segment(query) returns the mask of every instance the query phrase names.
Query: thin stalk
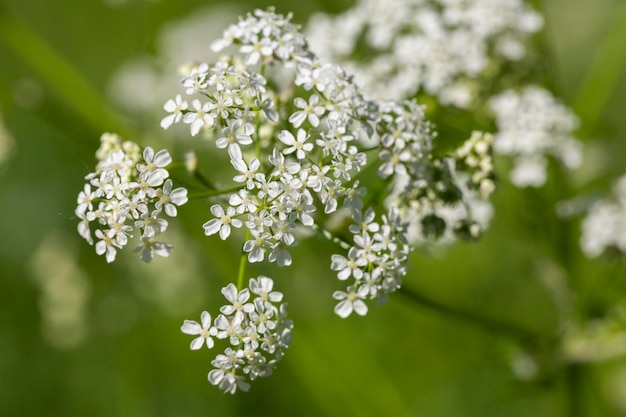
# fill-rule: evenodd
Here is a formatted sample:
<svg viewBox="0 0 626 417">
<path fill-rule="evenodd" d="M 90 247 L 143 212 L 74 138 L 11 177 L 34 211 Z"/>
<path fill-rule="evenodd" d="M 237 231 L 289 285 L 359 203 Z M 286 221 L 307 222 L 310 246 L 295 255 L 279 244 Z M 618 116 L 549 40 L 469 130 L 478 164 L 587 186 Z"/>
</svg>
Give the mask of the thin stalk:
<svg viewBox="0 0 626 417">
<path fill-rule="evenodd" d="M 204 176 L 200 171 L 196 169 L 193 173 L 194 177 L 195 178 L 203 185 L 207 188 L 211 190 L 217 190 L 217 189 L 213 183 Z"/>
<path fill-rule="evenodd" d="M 406 300 L 444 316 L 468 323 L 494 334 L 505 334 L 516 339 L 533 340 L 541 338 L 547 339 L 549 336 L 539 334 L 535 332 L 514 324 L 489 317 L 467 310 L 453 306 L 447 305 L 407 287 L 403 286 L 398 292 Z"/>
<path fill-rule="evenodd" d="M 581 136 L 588 137 L 600 120 L 608 101 L 615 90 L 615 86 L 623 73 L 626 62 L 626 49 L 623 44 L 626 37 L 626 3 L 622 3 L 620 9 L 616 11 L 613 22 L 608 29 L 604 37 L 598 46 L 586 76 L 580 87 L 573 106 L 574 110 L 581 120 Z"/>
<path fill-rule="evenodd" d="M 243 289 L 243 285 L 245 269 L 247 261 L 247 253 L 242 252 L 240 259 L 238 274 L 237 285 L 237 290 L 240 291 Z M 250 228 L 246 228 L 245 238 L 244 241 L 248 241 L 251 236 Z"/>
<path fill-rule="evenodd" d="M 347 251 L 350 250 L 351 246 L 349 243 L 335 236 L 330 232 L 326 230 L 321 228 L 319 225 L 315 224 L 314 223 L 311 227 L 327 239 L 336 245 Z"/>
<path fill-rule="evenodd" d="M 568 417 L 582 417 L 584 414 L 584 400 L 582 384 L 583 376 L 583 365 L 579 363 L 570 363 L 565 370 L 565 385 L 566 405 L 565 403 L 566 410 L 565 415 Z"/>
</svg>

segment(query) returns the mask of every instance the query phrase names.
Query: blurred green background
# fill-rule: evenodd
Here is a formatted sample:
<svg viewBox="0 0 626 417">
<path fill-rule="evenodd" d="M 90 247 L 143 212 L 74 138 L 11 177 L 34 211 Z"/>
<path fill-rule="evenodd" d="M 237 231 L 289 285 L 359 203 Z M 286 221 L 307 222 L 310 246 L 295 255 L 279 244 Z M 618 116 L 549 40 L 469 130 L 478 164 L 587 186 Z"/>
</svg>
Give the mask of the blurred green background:
<svg viewBox="0 0 626 417">
<path fill-rule="evenodd" d="M 248 394 L 224 395 L 206 380 L 214 352 L 189 350 L 190 337 L 178 331 L 183 319 L 198 319 L 202 310 L 216 311 L 221 302 L 220 288 L 235 279 L 240 243 L 204 237 L 201 225 L 209 216 L 206 202 L 190 201 L 167 233 L 175 248 L 172 257 L 144 265 L 127 249 L 108 265 L 76 234 L 75 201 L 85 176 L 95 165 L 94 155 L 101 132 L 114 131 L 145 146 L 166 147 L 179 157 L 191 141 L 174 142 L 176 134 L 159 130 L 162 100 L 158 86 L 177 83 L 176 67 L 185 62 L 171 62 L 199 45 L 207 50 L 212 39 L 239 14 L 274 4 L 279 12 L 294 11 L 294 21 L 304 24 L 314 11 L 338 12 L 350 7 L 351 1 L 272 2 L 255 1 L 231 3 L 159 0 L 1 0 L 0 5 L 0 111 L 6 132 L 0 134 L 0 334 L 0 416 L 310 416 L 626 416 L 626 361 L 619 355 L 592 364 L 563 361 L 561 336 L 565 326 L 603 319 L 626 295 L 626 266 L 620 257 L 586 260 L 578 247 L 579 219 L 558 220 L 553 208 L 558 201 L 584 193 L 607 193 L 613 178 L 626 172 L 626 6 L 622 0 L 548 0 L 534 4 L 545 15 L 546 62 L 554 78 L 553 91 L 580 114 L 586 150 L 584 167 L 565 178 L 559 170 L 544 190 L 518 190 L 504 180 L 495 196 L 495 219 L 481 242 L 413 253 L 406 287 L 424 297 L 418 301 L 402 294 L 392 295 L 388 304 L 372 308 L 367 317 L 342 320 L 333 314 L 331 292 L 340 287 L 328 267 L 333 249 L 316 237 L 302 242 L 294 252 L 294 266 L 283 270 L 265 265 L 249 269 L 249 275 L 263 273 L 273 277 L 285 296 L 295 325 L 293 344 L 272 377 L 256 381 Z M 197 44 L 176 44 L 177 35 L 187 27 L 195 27 Z M 149 79 L 120 77 L 120 68 L 142 69 Z"/>
</svg>

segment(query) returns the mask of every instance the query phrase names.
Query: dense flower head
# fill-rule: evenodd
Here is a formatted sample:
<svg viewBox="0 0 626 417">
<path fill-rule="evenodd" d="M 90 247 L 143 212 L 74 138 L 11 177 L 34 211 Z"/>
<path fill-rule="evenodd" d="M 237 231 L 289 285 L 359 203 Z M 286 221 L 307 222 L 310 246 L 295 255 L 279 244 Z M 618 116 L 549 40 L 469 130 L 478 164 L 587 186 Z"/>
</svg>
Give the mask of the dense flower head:
<svg viewBox="0 0 626 417">
<path fill-rule="evenodd" d="M 623 253 L 626 253 L 626 174 L 617 180 L 613 188 L 613 195 L 609 198 L 598 200 L 590 207 L 588 212 L 582 223 L 582 234 L 580 239 L 580 243 L 583 251 L 588 257 L 596 257 L 600 255 L 608 249 L 613 248 Z"/>
<path fill-rule="evenodd" d="M 573 136 L 573 132 L 578 126 L 578 120 L 571 110 L 558 101 L 549 91 L 537 86 L 526 86 L 521 91 L 507 90 L 492 98 L 489 103 L 499 131 L 494 135 L 494 150 L 498 153 L 515 157 L 514 167 L 510 174 L 511 181 L 516 185 L 522 187 L 530 186 L 539 187 L 545 183 L 547 172 L 547 156 L 557 157 L 567 168 L 575 168 L 580 165 L 582 158 L 582 144 Z"/>
<path fill-rule="evenodd" d="M 524 42 L 528 36 L 540 29 L 543 22 L 541 16 L 526 6 L 522 0 L 396 0 L 392 1 L 372 0 L 361 0 L 352 8 L 336 16 L 317 13 L 309 23 L 307 34 L 313 49 L 327 58 L 345 65 L 357 78 L 369 96 L 390 99 L 403 99 L 422 91 L 436 97 L 442 103 L 464 108 L 473 104 L 480 80 L 503 62 L 520 60 L 526 53 Z M 365 46 L 367 50 L 357 51 L 358 45 Z"/>
<path fill-rule="evenodd" d="M 92 226 L 95 226 L 95 236 L 98 240 L 95 244 L 96 254 L 105 255 L 107 262 L 114 262 L 118 250 L 126 246 L 136 230 L 140 232 L 140 243 L 135 249 L 145 262 L 150 262 L 154 254 L 166 257 L 171 253 L 172 245 L 154 239 L 168 228 L 168 222 L 163 215 L 173 217 L 177 216 L 177 207 L 187 202 L 187 189 L 180 187 L 175 189 L 166 168 L 172 160 L 168 151 L 164 149 L 156 152 L 149 146 L 142 150 L 135 142 L 123 141 L 118 135 L 106 133 L 101 136 L 101 145 L 96 154 L 99 161 L 94 172 L 85 177 L 87 182 L 77 198 L 76 216 L 81 220 L 78 226 L 79 234 L 93 245 Z"/>
<path fill-rule="evenodd" d="M 366 98 L 352 76 L 345 69 L 314 54 L 296 24 L 271 9 L 255 11 L 226 28 L 221 38 L 211 44 L 213 51 L 223 53 L 217 61 L 190 64 L 183 67 L 182 92 L 164 103 L 163 129 L 184 125 L 191 136 L 200 138 L 232 167 L 232 187 L 215 186 L 201 174 L 202 167 L 193 153 L 186 157 L 186 166 L 207 190 L 196 195 L 210 198 L 209 217 L 202 225 L 206 236 L 242 240 L 238 285 L 229 284 L 221 290 L 227 302 L 215 316 L 203 311 L 199 322 L 185 320 L 181 331 L 194 336 L 190 349 L 213 348 L 218 340 L 228 340 L 228 346 L 212 360 L 208 380 L 225 392 L 247 391 L 255 378 L 270 375 L 290 343 L 293 324 L 288 320 L 282 294 L 273 290 L 273 280 L 264 276 L 250 279 L 248 288 L 241 288 L 246 264 L 268 261 L 285 268 L 293 263 L 291 251 L 307 228 L 321 233 L 342 249 L 330 257 L 330 268 L 340 281 L 347 281 L 345 291 L 334 291 L 335 313 L 341 317 L 367 314 L 369 300 L 383 301 L 402 285 L 413 243 L 459 236 L 475 240 L 487 224 L 478 220 L 474 202 L 485 202 L 494 189 L 491 135 L 476 132 L 456 151 L 444 154 L 437 148 L 435 132 L 416 100 L 382 100 Z M 147 263 L 155 255 L 168 256 L 172 246 L 154 239 L 169 227 L 165 216 L 174 217 L 188 198 L 186 188 L 174 188 L 167 169 L 172 160 L 168 150 L 155 151 L 106 133 L 97 154 L 99 162 L 78 198 L 79 233 L 93 244 L 91 226 L 96 225 L 96 252 L 111 262 L 137 229 L 142 243 L 135 249 Z"/>
<path fill-rule="evenodd" d="M 322 205 L 325 215 L 344 207 L 359 209 L 362 205 L 355 177 L 368 161 L 358 140 L 362 132 L 360 121 L 367 118 L 368 106 L 349 76 L 340 67 L 321 61 L 307 49 L 303 36 L 287 18 L 270 11 L 257 11 L 227 28 L 222 39 L 215 42 L 212 47 L 218 51 L 235 43 L 236 53 L 217 63 L 196 65 L 182 81 L 191 102 L 178 97 L 167 102 L 164 109 L 172 114 L 163 119 L 162 127 L 167 128 L 176 123 L 190 123 L 192 136 L 201 132 L 215 139 L 215 147 L 227 154 L 235 173 L 232 180 L 242 188 L 232 193 L 225 204 L 214 204 L 210 211 L 215 217 L 204 224 L 206 235 L 219 234 L 222 239 L 229 238 L 232 228 L 246 227 L 249 237 L 242 246 L 250 262 L 270 261 L 284 267 L 293 263 L 288 249 L 297 244 L 295 229 L 300 226 L 313 226 L 318 206 Z M 280 85 L 274 79 L 278 73 L 281 79 Z M 182 117 L 172 116 L 178 110 Z"/>
<path fill-rule="evenodd" d="M 275 366 L 282 358 L 291 341 L 293 322 L 286 317 L 286 303 L 281 303 L 283 297 L 282 293 L 273 290 L 273 279 L 263 276 L 249 279 L 249 287 L 239 291 L 234 284 L 230 284 L 221 290 L 228 303 L 220 307 L 220 313 L 212 320 L 212 315 L 205 311 L 201 315 L 200 323 L 186 319 L 181 328 L 182 333 L 198 336 L 191 341 L 190 349 L 198 350 L 205 346 L 211 350 L 215 345 L 215 340 L 226 340 L 228 344 L 223 353 L 218 354 L 210 364 L 215 368 L 208 373 L 209 382 L 225 392 L 233 394 L 238 390 L 248 391 L 250 387 L 249 382 L 257 378 L 271 375 Z"/>
<path fill-rule="evenodd" d="M 339 66 L 323 60 L 312 52 L 297 26 L 290 23 L 290 16 L 279 16 L 271 9 L 252 13 L 226 29 L 222 38 L 212 44 L 215 51 L 235 51 L 213 64 L 202 63 L 190 68 L 182 83 L 189 98 L 175 97 L 163 106 L 169 114 L 161 123 L 165 129 L 176 123 L 190 123 L 192 137 L 200 133 L 213 140 L 216 148 L 228 157 L 233 168 L 233 182 L 240 186 L 223 200 L 211 206 L 212 217 L 203 225 L 206 235 L 218 234 L 222 240 L 230 238 L 234 229 L 242 228 L 247 232 L 242 248 L 249 262 L 275 261 L 279 267 L 293 264 L 290 248 L 297 244 L 298 229 L 304 227 L 323 229 L 324 216 L 337 213 L 361 224 L 364 216 L 371 221 L 382 208 L 385 212 L 375 234 L 366 229 L 354 235 L 355 248 L 344 242 L 343 247 L 356 257 L 361 270 L 353 273 L 368 275 L 369 296 L 378 298 L 398 288 L 405 273 L 409 250 L 403 216 L 420 204 L 419 222 L 427 222 L 433 217 L 432 208 L 438 205 L 467 204 L 466 193 L 475 192 L 485 199 L 491 192 L 491 143 L 477 132 L 466 153 L 458 156 L 459 165 L 467 172 L 456 175 L 455 156 L 441 158 L 434 155 L 433 141 L 436 136 L 424 115 L 424 109 L 413 100 L 397 102 L 365 99 L 352 77 Z M 369 150 L 378 150 L 378 173 L 384 189 L 369 189 L 358 177 L 368 164 Z M 473 226 L 469 210 L 459 216 L 450 228 L 468 234 L 459 224 Z M 424 238 L 439 238 L 444 234 L 424 226 Z M 392 198 L 382 198 L 379 191 L 392 191 Z M 483 228 L 471 227 L 471 233 L 475 238 Z M 333 268 L 339 268 L 338 258 L 333 258 Z M 342 308 L 336 312 L 344 318 L 346 309 Z M 361 284 L 352 285 L 358 293 Z"/>
</svg>

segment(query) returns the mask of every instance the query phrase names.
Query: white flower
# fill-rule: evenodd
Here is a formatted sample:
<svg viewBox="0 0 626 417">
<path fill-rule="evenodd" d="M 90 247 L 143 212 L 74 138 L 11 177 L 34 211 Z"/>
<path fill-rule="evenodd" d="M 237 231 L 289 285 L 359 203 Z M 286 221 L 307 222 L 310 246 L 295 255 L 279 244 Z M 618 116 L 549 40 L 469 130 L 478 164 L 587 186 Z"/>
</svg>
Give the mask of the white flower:
<svg viewBox="0 0 626 417">
<path fill-rule="evenodd" d="M 350 225 L 349 227 L 349 231 L 354 234 L 365 232 L 370 232 L 374 233 L 379 231 L 380 225 L 374 221 L 376 214 L 372 208 L 368 208 L 364 216 L 360 211 L 353 213 L 353 218 L 356 224 Z"/>
<path fill-rule="evenodd" d="M 205 231 L 205 235 L 209 236 L 219 232 L 219 235 L 222 240 L 226 240 L 229 236 L 231 232 L 231 226 L 237 228 L 242 226 L 241 220 L 232 217 L 236 214 L 232 207 L 227 207 L 226 213 L 220 205 L 213 205 L 210 210 L 212 214 L 219 218 L 212 219 L 205 223 L 204 223 L 203 227 Z"/>
<path fill-rule="evenodd" d="M 626 175 L 617 180 L 613 188 L 613 192 L 611 197 L 596 201 L 590 208 L 581 225 L 582 231 L 580 242 L 582 249 L 586 256 L 591 257 L 596 257 L 600 255 L 608 248 L 615 248 L 626 254 Z"/>
<path fill-rule="evenodd" d="M 315 94 L 310 96 L 308 103 L 300 97 L 294 98 L 294 103 L 296 107 L 303 110 L 294 112 L 289 118 L 289 122 L 291 122 L 295 128 L 299 128 L 306 119 L 308 118 L 309 123 L 314 127 L 318 126 L 320 122 L 319 116 L 323 115 L 325 111 L 324 107 L 318 105 L 319 100 L 319 96 Z"/>
<path fill-rule="evenodd" d="M 340 255 L 332 255 L 331 260 L 332 260 L 331 269 L 338 272 L 337 276 L 339 280 L 345 280 L 352 276 L 357 280 L 361 279 L 363 276 L 363 271 L 361 268 L 367 265 L 367 260 L 359 255 L 358 249 L 355 247 L 351 247 L 348 253 L 348 257 L 347 258 Z"/>
<path fill-rule="evenodd" d="M 84 184 L 84 190 L 80 192 L 77 198 L 77 203 L 78 205 L 76 209 L 76 214 L 84 214 L 88 208 L 89 211 L 93 210 L 93 199 L 96 198 L 96 193 L 91 191 L 91 184 Z"/>
<path fill-rule="evenodd" d="M 269 162 L 276 168 L 271 175 L 274 176 L 281 176 L 285 174 L 293 175 L 300 171 L 301 167 L 299 163 L 295 162 L 286 161 L 284 156 L 278 149 L 274 148 L 272 155 L 268 156 Z"/>
<path fill-rule="evenodd" d="M 168 129 L 171 125 L 175 123 L 179 123 L 183 116 L 183 111 L 187 109 L 188 103 L 182 100 L 180 95 L 176 95 L 175 100 L 170 99 L 164 104 L 164 108 L 168 113 L 172 113 L 162 119 L 161 124 L 162 129 Z"/>
<path fill-rule="evenodd" d="M 153 149 L 149 146 L 144 149 L 143 157 L 146 164 L 137 164 L 136 167 L 138 171 L 145 180 L 153 186 L 160 185 L 169 175 L 168 171 L 164 168 L 172 162 L 172 159 L 169 153 L 165 148 L 155 154 Z M 154 178 L 158 176 L 158 179 Z"/>
<path fill-rule="evenodd" d="M 254 143 L 250 135 L 254 132 L 240 119 L 237 119 L 228 126 L 224 127 L 222 131 L 223 136 L 216 139 L 216 146 L 220 149 L 235 147 L 239 148 L 239 145 L 249 145 Z"/>
<path fill-rule="evenodd" d="M 215 107 L 214 103 L 209 102 L 202 104 L 197 98 L 191 103 L 195 111 L 190 111 L 186 113 L 183 119 L 184 123 L 191 124 L 191 135 L 195 137 L 204 126 L 211 127 L 214 125 L 215 121 L 214 116 L 210 113 Z"/>
<path fill-rule="evenodd" d="M 533 186 L 538 187 L 545 185 L 547 177 L 547 161 L 546 157 L 550 155 L 557 158 L 568 168 L 576 168 L 581 162 L 582 145 L 573 135 L 573 131 L 578 127 L 578 120 L 571 110 L 557 100 L 549 91 L 537 86 L 525 86 L 521 91 L 507 90 L 491 98 L 489 105 L 494 114 L 498 131 L 494 136 L 494 152 L 513 156 L 515 165 L 510 175 L 512 182 L 519 187 Z"/>
<path fill-rule="evenodd" d="M 233 177 L 233 181 L 240 183 L 245 182 L 248 189 L 252 189 L 255 188 L 255 180 L 260 181 L 264 181 L 264 174 L 257 172 L 261 166 L 260 162 L 257 158 L 253 158 L 250 162 L 249 167 L 248 167 L 243 159 L 231 159 L 230 161 L 234 168 L 242 174 Z"/>
<path fill-rule="evenodd" d="M 185 320 L 181 327 L 181 331 L 186 334 L 193 335 L 197 335 L 199 336 L 191 341 L 190 348 L 193 350 L 198 350 L 205 344 L 209 349 L 213 348 L 214 344 L 212 337 L 217 334 L 217 330 L 211 323 L 211 315 L 204 310 L 201 315 L 201 325 L 195 321 Z"/>
<path fill-rule="evenodd" d="M 266 248 L 270 247 L 271 243 L 269 241 L 272 237 L 269 233 L 260 231 L 257 229 L 251 229 L 250 231 L 252 238 L 244 243 L 243 250 L 246 253 L 248 253 L 248 261 L 252 263 L 259 262 L 263 261 Z"/>
<path fill-rule="evenodd" d="M 283 150 L 283 154 L 287 155 L 295 152 L 297 159 L 301 160 L 306 157 L 306 153 L 311 151 L 314 145 L 311 143 L 306 143 L 308 138 L 307 131 L 303 129 L 298 129 L 297 134 L 297 138 L 290 132 L 286 130 L 281 131 L 278 135 L 278 139 L 288 147 Z"/>
<path fill-rule="evenodd" d="M 187 192 L 186 188 L 180 187 L 172 190 L 173 185 L 172 181 L 168 179 L 165 182 L 162 189 L 157 190 L 156 195 L 158 200 L 155 204 L 156 209 L 160 210 L 163 208 L 167 215 L 174 218 L 177 214 L 177 210 L 176 206 L 180 206 L 184 204 L 188 201 Z"/>
<path fill-rule="evenodd" d="M 225 315 L 230 315 L 238 312 L 247 313 L 254 311 L 254 305 L 251 303 L 246 303 L 250 297 L 249 290 L 246 288 L 239 292 L 237 290 L 234 284 L 230 284 L 223 288 L 221 292 L 224 296 L 232 305 L 225 305 L 220 308 L 220 312 Z"/>
<path fill-rule="evenodd" d="M 216 337 L 219 339 L 229 338 L 231 345 L 237 346 L 240 341 L 240 337 L 244 336 L 245 333 L 242 327 L 243 322 L 245 317 L 243 313 L 237 312 L 232 318 L 228 318 L 221 313 L 215 320 L 215 326 L 217 329 Z"/>
<path fill-rule="evenodd" d="M 353 286 L 348 286 L 347 292 L 339 291 L 334 291 L 333 298 L 340 301 L 334 308 L 335 313 L 342 318 L 348 317 L 353 311 L 362 316 L 366 315 L 368 309 L 363 300 L 368 294 L 368 289 L 366 286 L 362 286 L 357 289 Z"/>
<path fill-rule="evenodd" d="M 273 280 L 265 276 L 260 276 L 256 279 L 252 278 L 249 283 L 250 291 L 255 294 L 261 297 L 265 301 L 269 301 L 273 303 L 281 302 L 283 297 L 282 293 L 276 291 L 272 291 L 273 287 Z"/>
<path fill-rule="evenodd" d="M 122 247 L 115 238 L 116 234 L 115 229 L 109 229 L 104 232 L 98 228 L 95 232 L 96 238 L 102 239 L 96 243 L 95 248 L 97 254 L 100 255 L 106 254 L 106 260 L 108 264 L 114 261 L 116 256 L 116 247 L 121 248 Z"/>
<path fill-rule="evenodd" d="M 167 229 L 168 225 L 167 220 L 158 217 L 160 210 L 155 210 L 151 213 L 146 213 L 142 214 L 141 218 L 135 222 L 135 227 L 139 229 L 143 229 L 143 234 L 147 237 L 153 237 L 163 232 Z"/>
<path fill-rule="evenodd" d="M 234 193 L 230 196 L 229 200 L 229 204 L 233 207 L 235 207 L 235 209 L 238 214 L 242 214 L 246 212 L 252 213 L 256 212 L 257 208 L 256 204 L 246 190 L 242 188 L 238 193 Z"/>
<path fill-rule="evenodd" d="M 254 65 L 264 58 L 269 57 L 273 54 L 273 49 L 269 39 L 264 37 L 260 39 L 256 35 L 252 35 L 254 36 L 249 40 L 249 44 L 242 45 L 238 51 L 245 56 L 245 61 L 246 65 Z"/>
<path fill-rule="evenodd" d="M 271 262 L 275 262 L 280 267 L 288 266 L 292 264 L 292 259 L 290 254 L 286 247 L 286 245 L 282 242 L 278 242 L 273 246 L 272 250 L 268 256 L 268 260 Z"/>
</svg>

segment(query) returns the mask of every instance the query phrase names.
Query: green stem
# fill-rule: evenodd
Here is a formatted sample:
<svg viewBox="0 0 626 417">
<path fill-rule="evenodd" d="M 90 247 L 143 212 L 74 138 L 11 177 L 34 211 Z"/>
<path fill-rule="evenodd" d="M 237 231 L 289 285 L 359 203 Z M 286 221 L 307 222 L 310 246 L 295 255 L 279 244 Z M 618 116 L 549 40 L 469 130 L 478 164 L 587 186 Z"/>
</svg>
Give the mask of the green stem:
<svg viewBox="0 0 626 417">
<path fill-rule="evenodd" d="M 200 171 L 196 169 L 196 170 L 193 171 L 194 178 L 195 178 L 203 185 L 207 188 L 211 190 L 216 190 L 217 192 L 217 189 L 214 184 L 203 175 Z"/>
<path fill-rule="evenodd" d="M 245 269 L 247 260 L 247 253 L 242 251 L 240 259 L 238 275 L 237 284 L 237 288 L 239 292 L 243 289 L 243 285 Z M 245 239 L 244 237 L 244 242 L 249 240 L 251 236 L 250 228 L 246 228 Z"/>
<path fill-rule="evenodd" d="M 399 294 L 409 301 L 419 305 L 429 310 L 434 311 L 444 316 L 475 325 L 489 332 L 496 334 L 505 334 L 513 338 L 527 340 L 547 339 L 549 336 L 540 334 L 517 325 L 489 317 L 467 310 L 444 304 L 405 286 L 399 290 Z"/>
<path fill-rule="evenodd" d="M 582 129 L 581 136 L 587 137 L 597 124 L 605 108 L 608 101 L 615 90 L 615 86 L 619 80 L 626 62 L 626 47 L 624 47 L 624 39 L 626 39 L 626 3 L 622 3 L 621 7 L 616 13 L 612 24 L 608 29 L 602 41 L 597 48 L 589 69 L 576 97 L 573 107 L 581 119 Z"/>
<path fill-rule="evenodd" d="M 121 123 L 121 119 L 102 96 L 99 91 L 92 86 L 73 65 L 55 50 L 45 38 L 41 36 L 24 21 L 14 16 L 9 17 L 6 15 L 0 19 L 0 40 L 27 64 L 62 100 L 86 121 L 99 131 L 114 131 L 125 137 L 138 137 L 137 133 L 126 124 Z"/>
<path fill-rule="evenodd" d="M 584 414 L 584 402 L 582 386 L 582 379 L 583 365 L 579 363 L 570 363 L 565 370 L 565 380 L 566 388 L 565 386 L 566 404 L 565 406 L 566 410 L 565 415 L 568 417 L 582 417 Z"/>
<path fill-rule="evenodd" d="M 350 250 L 351 246 L 349 243 L 335 236 L 330 232 L 326 230 L 321 228 L 319 225 L 315 224 L 314 223 L 311 227 L 327 239 L 336 245 L 347 251 Z"/>
<path fill-rule="evenodd" d="M 170 171 L 171 177 L 184 185 L 186 181 L 179 176 L 175 175 L 174 171 L 185 169 L 183 170 L 188 174 L 190 173 L 183 162 L 171 162 L 167 167 Z M 191 173 L 195 179 L 199 182 L 206 188 L 211 191 L 217 191 L 217 187 L 200 172 L 197 169 L 191 172 Z"/>
</svg>

